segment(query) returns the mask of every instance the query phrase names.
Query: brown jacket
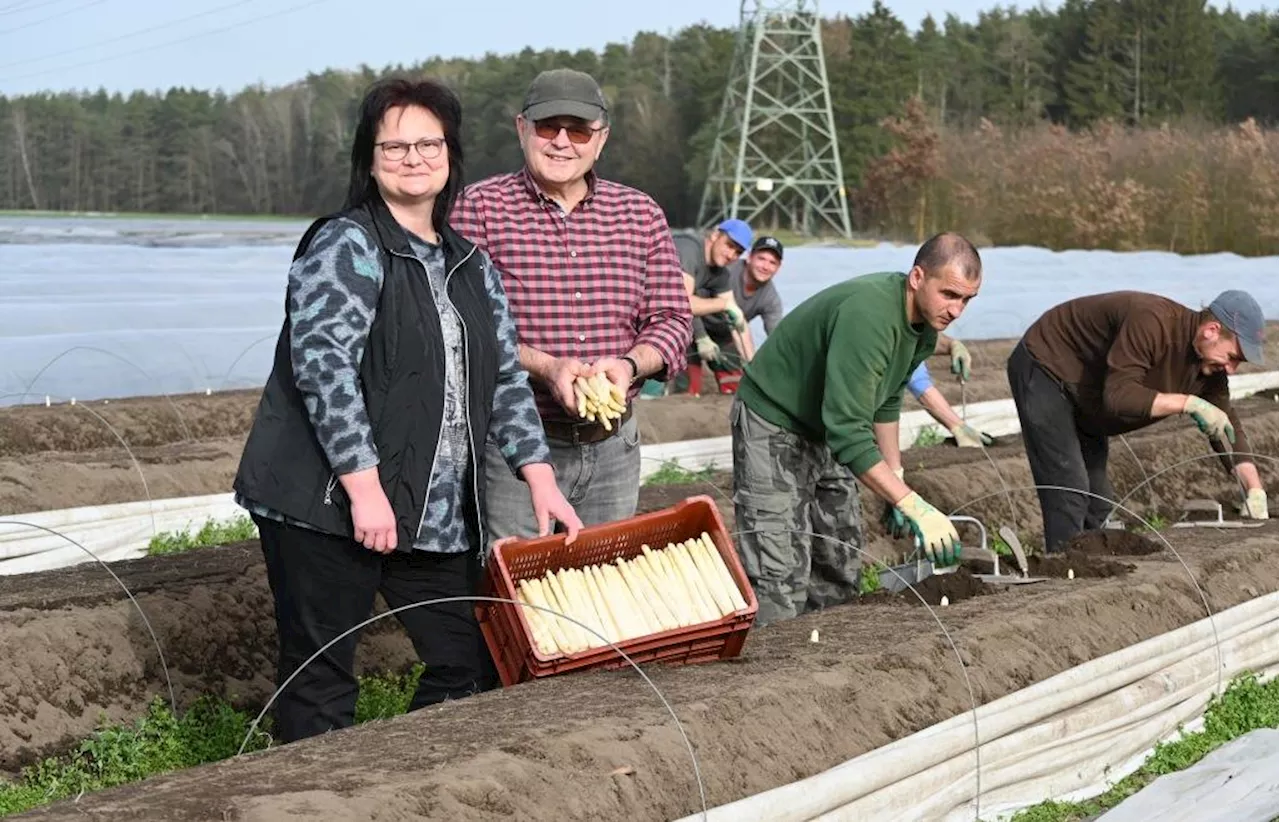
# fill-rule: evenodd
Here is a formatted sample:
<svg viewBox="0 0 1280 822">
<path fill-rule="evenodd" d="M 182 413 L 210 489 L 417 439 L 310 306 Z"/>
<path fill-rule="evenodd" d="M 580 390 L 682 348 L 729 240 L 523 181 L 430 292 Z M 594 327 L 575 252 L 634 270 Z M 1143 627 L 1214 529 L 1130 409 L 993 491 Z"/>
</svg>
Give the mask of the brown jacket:
<svg viewBox="0 0 1280 822">
<path fill-rule="evenodd" d="M 1029 354 L 1052 376 L 1057 379 L 1076 402 L 1079 428 L 1094 435 L 1118 435 L 1152 424 L 1151 408 L 1157 392 L 1198 395 L 1228 413 L 1236 434 L 1235 452 L 1250 452 L 1250 446 L 1238 416 L 1231 407 L 1226 373 L 1204 376 L 1192 345 L 1198 325 L 1198 313 L 1161 296 L 1133 291 L 1120 291 L 1073 299 L 1049 310 L 1032 325 L 1023 338 Z"/>
</svg>

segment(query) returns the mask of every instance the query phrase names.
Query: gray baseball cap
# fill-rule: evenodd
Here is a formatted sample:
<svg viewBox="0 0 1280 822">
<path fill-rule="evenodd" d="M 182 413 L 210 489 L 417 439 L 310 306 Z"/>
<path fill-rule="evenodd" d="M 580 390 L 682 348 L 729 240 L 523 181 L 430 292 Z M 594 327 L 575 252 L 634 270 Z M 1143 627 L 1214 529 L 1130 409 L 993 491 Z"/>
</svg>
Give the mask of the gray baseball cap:
<svg viewBox="0 0 1280 822">
<path fill-rule="evenodd" d="M 1256 364 L 1265 364 L 1263 345 L 1265 337 L 1265 323 L 1262 311 L 1257 301 L 1248 293 L 1242 290 L 1227 290 L 1218 295 L 1209 306 L 1210 312 L 1220 321 L 1222 325 L 1235 334 L 1239 340 L 1242 354 L 1246 361 Z"/>
<path fill-rule="evenodd" d="M 526 119 L 535 121 L 558 116 L 576 117 L 587 121 L 604 120 L 608 110 L 604 96 L 598 84 L 589 74 L 570 69 L 561 68 L 543 71 L 532 82 L 525 97 L 522 113 Z"/>
</svg>

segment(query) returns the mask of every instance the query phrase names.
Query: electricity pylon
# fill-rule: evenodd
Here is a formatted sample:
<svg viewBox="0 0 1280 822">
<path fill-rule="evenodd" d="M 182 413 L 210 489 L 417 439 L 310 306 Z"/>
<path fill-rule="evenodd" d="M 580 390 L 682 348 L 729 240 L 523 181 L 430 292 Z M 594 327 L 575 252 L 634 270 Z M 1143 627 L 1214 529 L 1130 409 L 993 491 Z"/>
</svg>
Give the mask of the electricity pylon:
<svg viewBox="0 0 1280 822">
<path fill-rule="evenodd" d="M 847 237 L 852 233 L 822 45 L 817 0 L 742 0 L 741 19 L 729 80 L 724 97 L 697 221 L 704 227 L 735 216 L 757 225 L 777 225 L 807 235 L 833 231 Z"/>
</svg>

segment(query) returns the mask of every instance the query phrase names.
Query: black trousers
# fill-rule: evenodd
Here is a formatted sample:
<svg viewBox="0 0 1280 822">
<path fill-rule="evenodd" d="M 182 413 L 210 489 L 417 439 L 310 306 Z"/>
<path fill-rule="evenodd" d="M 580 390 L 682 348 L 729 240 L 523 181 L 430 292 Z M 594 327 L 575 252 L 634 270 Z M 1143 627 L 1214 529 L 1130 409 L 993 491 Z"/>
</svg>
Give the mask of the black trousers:
<svg viewBox="0 0 1280 822">
<path fill-rule="evenodd" d="M 1065 542 L 1082 531 L 1100 528 L 1111 510 L 1114 493 L 1107 476 L 1108 437 L 1084 433 L 1079 429 L 1076 405 L 1059 382 L 1038 365 L 1020 340 L 1007 362 L 1007 375 L 1018 415 L 1027 456 L 1036 486 L 1057 486 L 1091 493 L 1086 494 L 1065 490 L 1037 489 L 1042 512 L 1046 551 L 1063 551 Z"/>
<path fill-rule="evenodd" d="M 356 542 L 255 516 L 274 600 L 279 643 L 277 686 L 329 641 L 371 615 L 375 594 L 380 591 L 390 608 L 441 597 L 475 595 L 481 570 L 478 553 L 441 554 L 417 551 L 378 555 Z M 497 682 L 496 672 L 474 616 L 474 602 L 459 602 L 411 608 L 397 614 L 425 667 L 409 710 L 485 691 Z M 276 704 L 277 734 L 286 743 L 352 725 L 359 686 L 353 670 L 358 630 L 337 642 L 305 668 L 278 697 Z"/>
</svg>

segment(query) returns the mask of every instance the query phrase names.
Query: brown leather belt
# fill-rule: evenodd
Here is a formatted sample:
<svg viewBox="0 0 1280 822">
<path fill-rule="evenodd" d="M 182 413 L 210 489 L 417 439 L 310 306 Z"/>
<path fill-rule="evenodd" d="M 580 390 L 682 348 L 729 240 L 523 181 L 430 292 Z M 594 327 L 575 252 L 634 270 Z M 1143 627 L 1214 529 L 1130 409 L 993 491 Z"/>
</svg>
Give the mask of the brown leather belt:
<svg viewBox="0 0 1280 822">
<path fill-rule="evenodd" d="M 618 434 L 623 426 L 631 418 L 632 410 L 629 404 L 621 418 L 610 423 L 610 430 L 606 431 L 602 423 L 585 421 L 579 422 L 555 421 L 543 421 L 546 438 L 575 446 L 592 444 L 604 441 Z"/>
</svg>

